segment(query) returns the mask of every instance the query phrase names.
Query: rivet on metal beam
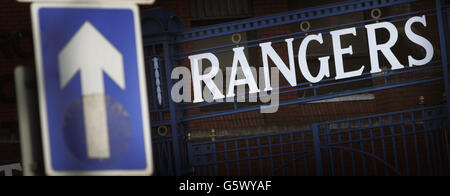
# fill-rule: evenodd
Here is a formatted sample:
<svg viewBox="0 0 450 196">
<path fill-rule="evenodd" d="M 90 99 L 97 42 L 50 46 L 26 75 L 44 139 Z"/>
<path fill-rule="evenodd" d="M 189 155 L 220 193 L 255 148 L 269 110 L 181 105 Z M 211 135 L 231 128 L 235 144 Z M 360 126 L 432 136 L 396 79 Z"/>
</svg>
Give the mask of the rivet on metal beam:
<svg viewBox="0 0 450 196">
<path fill-rule="evenodd" d="M 231 40 L 232 42 L 236 44 L 241 42 L 242 40 L 242 35 L 239 33 L 234 33 L 233 35 L 232 33 Z"/>
<path fill-rule="evenodd" d="M 166 126 L 159 126 L 157 131 L 160 136 L 166 136 L 168 133 L 168 127 Z"/>
<path fill-rule="evenodd" d="M 382 12 L 381 9 L 377 8 L 373 9 L 372 9 L 370 13 L 372 18 L 374 19 L 378 19 L 382 16 Z M 377 23 L 380 21 L 376 21 Z"/>
<path fill-rule="evenodd" d="M 300 24 L 300 30 L 304 32 L 307 31 L 309 31 L 311 27 L 311 25 L 309 21 L 302 21 Z"/>
</svg>

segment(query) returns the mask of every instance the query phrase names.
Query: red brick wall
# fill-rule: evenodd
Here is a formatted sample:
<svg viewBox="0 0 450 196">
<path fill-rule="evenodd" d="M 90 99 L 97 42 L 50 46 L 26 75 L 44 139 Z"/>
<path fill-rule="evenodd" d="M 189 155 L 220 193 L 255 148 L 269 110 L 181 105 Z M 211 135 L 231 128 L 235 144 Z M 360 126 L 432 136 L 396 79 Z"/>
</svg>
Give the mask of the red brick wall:
<svg viewBox="0 0 450 196">
<path fill-rule="evenodd" d="M 163 8 L 169 9 L 175 12 L 178 17 L 180 18 L 186 29 L 189 29 L 191 26 L 189 7 L 189 1 L 187 0 L 156 0 L 154 5 L 146 6 L 140 6 L 140 10 L 143 11 L 154 9 Z"/>
</svg>

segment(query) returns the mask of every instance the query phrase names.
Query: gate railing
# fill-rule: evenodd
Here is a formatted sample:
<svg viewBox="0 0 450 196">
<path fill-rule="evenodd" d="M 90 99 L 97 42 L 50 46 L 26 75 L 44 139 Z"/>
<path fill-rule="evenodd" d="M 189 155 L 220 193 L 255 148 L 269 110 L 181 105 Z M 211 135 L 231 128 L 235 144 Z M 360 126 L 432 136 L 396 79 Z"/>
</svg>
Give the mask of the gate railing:
<svg viewBox="0 0 450 196">
<path fill-rule="evenodd" d="M 390 113 L 336 121 L 312 124 L 314 129 L 229 139 L 203 142 L 188 142 L 189 161 L 194 170 L 195 175 L 210 176 L 290 175 L 354 175 L 358 176 L 367 175 L 449 175 L 448 152 L 445 142 L 446 135 L 444 134 L 446 114 L 444 105 L 426 107 Z"/>
<path fill-rule="evenodd" d="M 358 118 L 314 124 L 314 129 L 320 136 L 320 141 L 321 154 L 315 154 L 321 156 L 324 167 L 318 173 L 326 175 L 417 175 L 449 175 L 448 152 L 446 148 L 445 121 L 447 116 L 445 106 L 435 106 L 433 107 L 423 107 L 416 109 L 397 112 L 386 114 L 375 115 Z"/>
<path fill-rule="evenodd" d="M 309 175 L 315 172 L 315 164 L 313 158 L 313 147 L 314 140 L 310 130 L 302 130 L 300 131 L 295 131 L 279 134 L 273 134 L 263 135 L 206 142 L 188 142 L 188 149 L 191 165 L 194 170 L 196 175 L 207 176 L 215 176 L 219 175 L 223 176 L 238 175 L 236 176 L 271 175 L 273 171 L 272 169 L 279 168 L 283 174 L 288 175 L 293 173 L 305 175 Z M 293 161 L 302 159 L 300 164 L 289 164 Z M 286 164 L 293 166 L 291 167 L 282 167 Z"/>
</svg>

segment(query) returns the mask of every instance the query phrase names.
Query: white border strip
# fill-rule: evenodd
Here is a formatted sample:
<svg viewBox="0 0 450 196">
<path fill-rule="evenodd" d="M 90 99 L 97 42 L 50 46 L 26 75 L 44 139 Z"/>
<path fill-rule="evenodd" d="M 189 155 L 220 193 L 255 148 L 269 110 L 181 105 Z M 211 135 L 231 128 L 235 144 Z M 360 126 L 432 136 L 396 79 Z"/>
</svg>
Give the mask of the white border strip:
<svg viewBox="0 0 450 196">
<path fill-rule="evenodd" d="M 307 103 L 332 103 L 347 102 L 366 101 L 371 101 L 375 100 L 375 95 L 373 94 L 359 94 L 357 95 L 352 95 L 339 97 L 328 99 L 316 101 L 310 102 Z"/>
<path fill-rule="evenodd" d="M 47 175 L 54 175 L 58 176 L 63 175 L 152 175 L 154 171 L 151 140 L 149 116 L 147 104 L 147 91 L 145 79 L 142 38 L 141 33 L 140 17 L 137 5 L 133 4 L 116 4 L 112 5 L 98 4 L 55 4 L 33 3 L 31 7 L 31 11 L 33 31 L 34 45 L 36 65 L 36 70 L 38 86 L 38 93 L 40 110 L 43 146 L 45 168 Z M 51 160 L 50 142 L 46 100 L 45 89 L 45 80 L 43 72 L 43 63 L 41 47 L 41 41 L 39 17 L 39 10 L 42 8 L 86 8 L 109 9 L 128 9 L 133 10 L 136 41 L 136 50 L 138 65 L 140 92 L 143 133 L 145 146 L 146 163 L 147 167 L 143 170 L 113 170 L 91 171 L 66 171 L 64 172 L 54 171 Z"/>
</svg>

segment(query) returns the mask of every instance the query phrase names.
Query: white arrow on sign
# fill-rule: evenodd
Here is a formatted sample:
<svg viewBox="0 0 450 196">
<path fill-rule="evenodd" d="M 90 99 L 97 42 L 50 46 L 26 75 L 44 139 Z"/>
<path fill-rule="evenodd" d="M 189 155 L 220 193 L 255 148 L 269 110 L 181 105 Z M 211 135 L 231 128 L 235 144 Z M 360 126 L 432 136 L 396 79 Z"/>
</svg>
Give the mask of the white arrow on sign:
<svg viewBox="0 0 450 196">
<path fill-rule="evenodd" d="M 121 89 L 125 89 L 125 84 L 123 60 L 123 55 L 89 22 L 85 22 L 64 48 L 59 55 L 59 62 L 60 84 L 62 90 L 80 70 L 83 107 L 88 157 L 92 159 L 105 159 L 110 157 L 110 150 L 106 106 L 104 86 L 103 70 Z"/>
</svg>

